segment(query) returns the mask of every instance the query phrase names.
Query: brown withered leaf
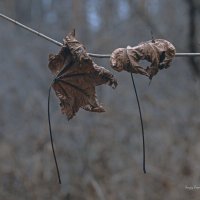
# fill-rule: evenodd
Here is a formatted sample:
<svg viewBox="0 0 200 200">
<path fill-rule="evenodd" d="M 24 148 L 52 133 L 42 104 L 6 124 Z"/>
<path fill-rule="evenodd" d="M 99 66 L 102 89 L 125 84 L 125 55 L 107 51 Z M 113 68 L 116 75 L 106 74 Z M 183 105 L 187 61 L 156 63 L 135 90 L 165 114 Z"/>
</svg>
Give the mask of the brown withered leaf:
<svg viewBox="0 0 200 200">
<path fill-rule="evenodd" d="M 106 83 L 114 88 L 117 86 L 117 82 L 113 75 L 109 71 L 104 68 L 97 65 L 92 60 L 88 55 L 85 48 L 81 43 L 76 40 L 74 31 L 64 38 L 64 44 L 60 51 L 57 55 L 49 54 L 49 68 L 56 77 L 53 82 L 52 86 L 56 94 L 59 99 L 62 113 L 66 115 L 69 120 L 74 116 L 77 111 L 81 108 L 91 112 L 105 112 L 104 108 L 98 102 L 95 90 L 95 87 Z"/>
<path fill-rule="evenodd" d="M 112 68 L 119 72 L 123 70 L 134 73 L 136 73 L 147 76 L 151 79 L 161 69 L 165 69 L 169 67 L 174 57 L 176 52 L 175 48 L 169 41 L 162 39 L 156 39 L 154 40 L 153 40 L 141 43 L 134 47 L 127 46 L 129 47 L 125 48 L 119 48 L 113 51 L 110 59 Z M 146 60 L 152 64 L 146 68 L 146 69 L 139 65 L 139 60 Z"/>
</svg>

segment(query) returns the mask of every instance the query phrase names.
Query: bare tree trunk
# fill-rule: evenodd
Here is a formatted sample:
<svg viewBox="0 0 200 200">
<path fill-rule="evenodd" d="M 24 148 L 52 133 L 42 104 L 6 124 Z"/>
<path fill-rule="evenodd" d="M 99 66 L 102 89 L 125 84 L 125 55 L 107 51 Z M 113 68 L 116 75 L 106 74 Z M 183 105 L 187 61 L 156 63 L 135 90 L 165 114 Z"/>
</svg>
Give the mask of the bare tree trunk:
<svg viewBox="0 0 200 200">
<path fill-rule="evenodd" d="M 196 37 L 197 33 L 196 22 L 197 8 L 194 0 L 186 0 L 186 2 L 188 5 L 188 12 L 189 20 L 188 29 L 189 27 L 188 43 L 189 51 L 192 52 L 197 52 L 197 42 Z M 199 63 L 196 58 L 190 56 L 189 61 L 192 66 L 193 71 L 195 75 L 200 76 L 200 72 Z"/>
<path fill-rule="evenodd" d="M 87 8 L 86 3 L 82 3 L 84 2 L 80 0 L 74 0 L 70 2 L 72 3 L 72 9 L 73 11 L 71 19 L 71 27 L 76 28 L 77 28 L 79 33 L 81 37 L 81 40 L 85 42 L 83 43 L 87 43 L 89 39 L 89 33 L 87 17 Z"/>
<path fill-rule="evenodd" d="M 15 2 L 15 7 L 16 19 L 24 22 L 27 23 L 31 21 L 31 2 L 26 0 L 19 0 L 16 4 Z"/>
</svg>

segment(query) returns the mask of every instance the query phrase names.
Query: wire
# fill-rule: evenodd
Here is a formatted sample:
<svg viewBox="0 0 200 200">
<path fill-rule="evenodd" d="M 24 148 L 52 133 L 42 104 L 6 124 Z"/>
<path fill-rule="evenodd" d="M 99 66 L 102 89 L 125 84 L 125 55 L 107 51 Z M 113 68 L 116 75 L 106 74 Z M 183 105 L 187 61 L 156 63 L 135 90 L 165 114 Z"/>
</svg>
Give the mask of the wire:
<svg viewBox="0 0 200 200">
<path fill-rule="evenodd" d="M 63 44 L 43 34 L 27 26 L 26 26 L 23 24 L 15 20 L 8 17 L 7 16 L 0 13 L 0 17 L 1 17 L 21 27 L 28 31 L 33 33 L 53 43 L 59 46 L 63 46 Z"/>
<path fill-rule="evenodd" d="M 61 181 L 60 174 L 57 161 L 55 152 L 54 147 L 52 133 L 51 125 L 50 114 L 50 98 L 51 90 L 51 86 L 50 84 L 48 95 L 48 118 L 49 130 L 51 143 L 53 155 L 56 167 L 57 174 L 58 178 L 59 184 L 61 184 Z"/>
<path fill-rule="evenodd" d="M 130 72 L 133 85 L 135 94 L 136 96 L 136 98 L 138 106 L 140 118 L 142 132 L 142 136 L 143 152 L 143 172 L 146 173 L 146 169 L 145 158 L 145 144 L 144 131 L 143 120 L 141 110 L 140 104 L 138 96 L 136 87 L 134 79 L 133 74 L 134 73 Z"/>
<path fill-rule="evenodd" d="M 62 47 L 63 45 L 63 44 L 41 33 L 19 22 L 13 19 L 8 17 L 5 15 L 1 13 L 0 12 L 0 17 L 1 17 L 25 29 L 26 30 L 35 34 L 38 36 L 47 40 L 50 42 Z M 132 82 L 133 84 L 139 110 L 141 125 L 142 129 L 143 147 L 143 169 L 144 173 L 146 173 L 145 164 L 145 147 L 144 134 L 144 130 L 142 117 L 140 105 L 134 80 L 132 72 L 131 74 Z M 58 166 L 54 149 L 52 133 L 51 129 L 50 114 L 50 99 L 51 85 L 49 89 L 48 102 L 48 118 L 50 134 L 51 142 L 53 153 L 54 158 L 59 181 L 60 185 L 61 183 L 61 182 L 59 170 Z M 175 56 L 178 57 L 193 57 L 200 56 L 200 53 L 176 53 Z M 110 58 L 111 54 L 100 54 L 88 53 L 89 56 L 99 58 Z"/>
<path fill-rule="evenodd" d="M 62 47 L 63 45 L 63 44 L 43 34 L 27 26 L 26 26 L 23 24 L 13 19 L 8 17 L 5 15 L 1 13 L 0 12 L 0 17 L 1 17 L 27 30 L 41 37 L 42 38 L 43 38 L 57 45 Z M 194 56 L 192 57 L 200 56 L 200 53 L 176 53 L 175 57 L 189 57 Z M 100 54 L 88 53 L 89 56 L 99 58 L 110 58 L 111 54 Z"/>
</svg>

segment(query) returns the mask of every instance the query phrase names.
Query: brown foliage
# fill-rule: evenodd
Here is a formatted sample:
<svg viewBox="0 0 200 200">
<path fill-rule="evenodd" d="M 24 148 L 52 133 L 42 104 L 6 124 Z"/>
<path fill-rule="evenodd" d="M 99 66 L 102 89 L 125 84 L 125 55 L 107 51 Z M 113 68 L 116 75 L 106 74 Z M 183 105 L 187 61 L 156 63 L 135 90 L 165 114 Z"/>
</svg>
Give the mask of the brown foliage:
<svg viewBox="0 0 200 200">
<path fill-rule="evenodd" d="M 58 98 L 60 99 L 60 104 L 62 113 L 67 115 L 68 119 L 71 119 L 79 109 L 80 107 L 88 111 L 93 112 L 104 112 L 104 109 L 99 103 L 96 96 L 95 87 L 106 83 L 114 88 L 117 86 L 117 82 L 113 75 L 109 71 L 104 68 L 97 65 L 92 60 L 88 55 L 84 46 L 79 42 L 75 38 L 75 32 L 73 32 L 64 38 L 64 44 L 60 51 L 57 55 L 49 54 L 49 68 L 56 77 L 52 85 Z"/>
<path fill-rule="evenodd" d="M 113 52 L 110 59 L 112 68 L 119 72 L 123 70 L 134 73 L 144 75 L 152 79 L 153 76 L 156 75 L 159 70 L 164 68 L 168 68 L 170 65 L 175 55 L 175 47 L 169 42 L 163 39 L 158 39 L 154 40 L 141 43 L 135 47 L 119 48 L 113 51 Z M 146 60 L 151 63 L 151 65 L 145 69 L 138 64 L 139 60 Z"/>
</svg>

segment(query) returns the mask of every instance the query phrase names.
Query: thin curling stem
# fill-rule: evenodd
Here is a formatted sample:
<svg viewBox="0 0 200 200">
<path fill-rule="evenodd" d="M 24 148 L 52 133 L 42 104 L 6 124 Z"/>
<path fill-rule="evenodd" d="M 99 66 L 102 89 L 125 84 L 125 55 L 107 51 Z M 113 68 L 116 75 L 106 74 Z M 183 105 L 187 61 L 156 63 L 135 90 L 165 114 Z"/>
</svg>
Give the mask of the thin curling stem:
<svg viewBox="0 0 200 200">
<path fill-rule="evenodd" d="M 48 95 L 48 118 L 49 130 L 51 142 L 52 150 L 55 163 L 56 167 L 57 174 L 58 178 L 59 184 L 61 184 L 61 181 L 59 169 L 57 161 L 55 152 L 54 147 L 53 139 L 52 134 L 51 124 L 50 115 L 50 98 L 51 90 L 51 86 L 50 84 Z"/>
<path fill-rule="evenodd" d="M 142 136 L 143 150 L 143 172 L 146 173 L 146 169 L 145 158 L 145 146 L 144 131 L 143 120 L 141 110 L 140 104 L 138 96 L 136 87 L 134 79 L 132 72 L 131 73 L 131 77 L 134 89 L 134 91 L 135 93 L 138 106 L 140 118 L 142 132 Z"/>
</svg>

